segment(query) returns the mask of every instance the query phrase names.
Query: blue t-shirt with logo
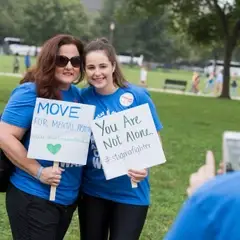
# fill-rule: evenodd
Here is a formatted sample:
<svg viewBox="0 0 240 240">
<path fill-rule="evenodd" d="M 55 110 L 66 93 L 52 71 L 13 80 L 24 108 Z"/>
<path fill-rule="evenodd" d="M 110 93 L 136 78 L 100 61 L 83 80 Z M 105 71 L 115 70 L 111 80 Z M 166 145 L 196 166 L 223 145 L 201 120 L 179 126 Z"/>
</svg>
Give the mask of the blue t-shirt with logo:
<svg viewBox="0 0 240 240">
<path fill-rule="evenodd" d="M 173 225 L 164 239 L 167 240 L 186 240 L 190 239 L 199 240 L 240 240 L 240 224 L 239 220 L 240 212 L 240 192 L 239 188 L 240 176 L 240 171 L 219 176 L 205 184 L 191 197 L 185 202 L 180 212 Z"/>
<path fill-rule="evenodd" d="M 146 178 L 138 184 L 138 188 L 132 188 L 130 179 L 127 175 L 121 176 L 110 180 L 106 180 L 102 167 L 98 151 L 92 134 L 90 144 L 87 165 L 84 166 L 82 187 L 82 191 L 90 196 L 99 197 L 121 203 L 146 206 L 150 204 L 150 194 L 149 177 Z M 159 119 L 154 105 L 146 89 L 129 84 L 126 88 L 118 88 L 113 94 L 107 95 L 99 95 L 92 86 L 81 90 L 81 94 L 82 102 L 85 104 L 96 105 L 95 118 L 100 118 L 106 115 L 109 115 L 113 113 L 122 111 L 140 105 L 148 103 L 150 108 L 157 132 L 161 129 L 162 125 Z"/>
<path fill-rule="evenodd" d="M 30 129 L 36 100 L 37 97 L 36 92 L 36 87 L 34 83 L 25 83 L 20 85 L 13 91 L 7 104 L 4 110 L 1 121 L 21 128 Z M 82 167 L 78 166 L 72 164 L 60 163 L 60 167 L 64 168 L 66 170 L 62 173 L 62 177 L 59 185 L 56 191 L 56 198 L 55 202 L 64 205 L 69 205 L 74 203 L 78 195 L 81 182 L 82 174 Z M 17 167 L 10 179 L 11 183 L 16 187 L 21 190 L 29 194 L 31 194 L 44 199 L 49 199 L 50 193 L 50 185 L 43 184 L 38 180 L 19 168 Z M 79 89 L 72 85 L 68 90 L 62 90 L 61 92 L 62 100 L 72 102 L 80 102 L 79 93 Z M 53 161 L 36 160 L 44 167 L 48 167 L 53 165 Z M 25 140 L 24 145 L 26 149 L 28 149 L 30 137 L 30 131 L 28 131 Z"/>
</svg>

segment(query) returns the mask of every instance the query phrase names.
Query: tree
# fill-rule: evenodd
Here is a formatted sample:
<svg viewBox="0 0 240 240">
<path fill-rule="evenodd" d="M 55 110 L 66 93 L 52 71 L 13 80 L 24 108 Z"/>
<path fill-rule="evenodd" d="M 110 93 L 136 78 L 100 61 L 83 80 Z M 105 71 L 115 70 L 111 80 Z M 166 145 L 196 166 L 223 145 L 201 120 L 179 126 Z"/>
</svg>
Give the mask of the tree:
<svg viewBox="0 0 240 240">
<path fill-rule="evenodd" d="M 142 53 L 146 61 L 155 62 L 165 62 L 169 63 L 175 61 L 177 57 L 185 55 L 177 51 L 181 48 L 178 48 L 180 42 L 175 36 L 170 33 L 168 29 L 169 21 L 169 16 L 167 12 L 163 12 L 160 17 L 152 16 L 146 16 L 142 15 L 142 17 L 138 19 L 132 19 L 126 18 L 132 21 L 135 25 L 134 31 L 132 31 L 132 35 L 133 33 L 135 38 L 132 46 L 138 47 L 138 51 Z M 183 46 L 181 46 L 182 51 L 183 50 Z"/>
<path fill-rule="evenodd" d="M 178 31 L 187 33 L 191 40 L 197 43 L 205 45 L 222 45 L 224 49 L 224 79 L 222 92 L 220 96 L 222 98 L 229 98 L 230 64 L 233 52 L 237 45 L 239 40 L 240 26 L 240 0 L 231 1 L 213 0 L 150 0 L 146 1 L 138 0 L 126 0 L 124 7 L 126 9 L 132 14 L 136 12 L 136 9 L 145 9 L 145 14 L 156 15 L 163 9 L 169 9 L 172 17 L 172 22 L 174 27 Z"/>
<path fill-rule="evenodd" d="M 100 11 L 100 15 L 95 20 L 92 27 L 92 32 L 94 37 L 106 37 L 110 39 L 110 23 L 114 22 L 116 27 L 114 31 L 113 43 L 118 53 L 128 54 L 134 56 L 134 55 L 143 54 L 146 61 L 164 61 L 171 62 L 176 56 L 176 39 L 169 33 L 166 27 L 168 25 L 169 17 L 167 12 L 162 12 L 161 17 L 151 16 L 147 16 L 139 12 L 140 17 L 130 16 L 125 14 L 126 10 L 125 8 L 121 9 L 124 0 L 105 0 L 104 8 Z M 184 50 L 178 53 L 186 53 Z"/>
<path fill-rule="evenodd" d="M 109 41 L 111 37 L 110 36 L 111 34 L 110 29 L 110 25 L 112 22 L 116 24 L 118 28 L 114 29 L 114 36 L 112 40 L 116 48 L 116 40 L 119 39 L 115 36 L 119 33 L 120 28 L 115 17 L 115 14 L 117 7 L 122 0 L 104 0 L 103 8 L 102 9 L 99 13 L 99 14 L 94 20 L 91 27 L 92 36 L 93 38 L 100 37 L 105 37 L 109 39 Z"/>
<path fill-rule="evenodd" d="M 22 37 L 23 35 L 21 30 L 21 26 L 23 19 L 23 8 L 24 4 L 19 0 L 0 0 L 0 7 L 1 5 L 0 12 L 0 37 Z"/>
<path fill-rule="evenodd" d="M 53 36 L 60 33 L 71 34 L 77 36 L 81 38 L 88 34 L 88 20 L 83 8 L 79 1 L 73 0 L 69 1 L 63 0 L 30 0 L 24 10 L 24 30 L 26 39 L 30 42 L 37 44 L 41 44 L 48 39 Z"/>
</svg>

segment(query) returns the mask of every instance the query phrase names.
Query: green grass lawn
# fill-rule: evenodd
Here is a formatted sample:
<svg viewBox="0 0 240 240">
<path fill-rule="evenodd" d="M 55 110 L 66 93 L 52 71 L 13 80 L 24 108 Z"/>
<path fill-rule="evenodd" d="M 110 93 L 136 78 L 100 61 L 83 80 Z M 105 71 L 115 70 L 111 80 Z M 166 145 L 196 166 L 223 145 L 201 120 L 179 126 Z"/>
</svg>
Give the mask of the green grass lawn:
<svg viewBox="0 0 240 240">
<path fill-rule="evenodd" d="M 204 163 L 205 153 L 208 149 L 212 149 L 217 159 L 221 160 L 221 153 L 222 133 L 226 130 L 233 130 L 240 131 L 240 116 L 239 112 L 240 106 L 240 101 L 221 100 L 216 98 L 207 98 L 165 94 L 163 93 L 151 93 L 164 128 L 161 133 L 165 152 L 167 160 L 165 164 L 151 169 L 152 203 L 147 220 L 142 235 L 141 240 L 161 240 L 169 227 L 186 197 L 186 190 L 189 175 Z M 2 111 L 11 91 L 18 83 L 19 79 L 11 77 L 6 77 L 0 76 L 0 111 Z M 5 198 L 4 194 L 0 194 L 0 226 L 1 240 L 10 240 L 11 238 L 8 221 L 5 210 Z M 79 239 L 79 235 L 77 215 L 75 215 L 65 240 L 71 240 Z M 138 76 L 133 70 L 127 69 L 126 73 L 134 82 L 138 80 Z M 161 81 L 155 76 L 159 73 L 150 73 L 156 77 L 155 81 Z"/>
<path fill-rule="evenodd" d="M 0 72 L 10 72 L 10 74 L 13 70 L 13 66 L 14 56 L 0 55 Z M 20 73 L 23 73 L 25 71 L 24 58 L 23 56 L 19 56 L 20 64 Z M 35 57 L 31 57 L 31 64 L 35 64 L 36 60 L 36 58 Z"/>
</svg>

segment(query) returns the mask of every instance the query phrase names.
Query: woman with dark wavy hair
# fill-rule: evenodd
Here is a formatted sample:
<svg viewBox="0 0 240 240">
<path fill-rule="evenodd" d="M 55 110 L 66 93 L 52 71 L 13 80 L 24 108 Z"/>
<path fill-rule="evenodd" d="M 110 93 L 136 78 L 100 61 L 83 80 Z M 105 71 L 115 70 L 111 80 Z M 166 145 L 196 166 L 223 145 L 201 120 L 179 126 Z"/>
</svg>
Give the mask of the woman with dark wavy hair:
<svg viewBox="0 0 240 240">
<path fill-rule="evenodd" d="M 79 102 L 79 93 L 77 88 L 72 84 L 77 84 L 84 78 L 83 63 L 83 45 L 81 41 L 69 35 L 58 35 L 45 42 L 43 46 L 35 67 L 29 70 L 18 86 L 12 93 L 10 98 L 4 110 L 0 124 L 0 147 L 6 154 L 15 166 L 6 195 L 6 207 L 14 240 L 62 240 L 68 228 L 72 218 L 73 213 L 76 208 L 76 200 L 78 195 L 81 179 L 82 167 L 60 168 L 56 170 L 52 167 L 52 162 L 27 158 L 27 150 L 29 145 L 30 131 L 36 99 L 37 97 L 74 102 Z M 53 203 L 48 200 L 51 186 L 58 186 L 57 191 L 56 199 Z M 24 135 L 23 144 L 20 142 Z"/>
</svg>

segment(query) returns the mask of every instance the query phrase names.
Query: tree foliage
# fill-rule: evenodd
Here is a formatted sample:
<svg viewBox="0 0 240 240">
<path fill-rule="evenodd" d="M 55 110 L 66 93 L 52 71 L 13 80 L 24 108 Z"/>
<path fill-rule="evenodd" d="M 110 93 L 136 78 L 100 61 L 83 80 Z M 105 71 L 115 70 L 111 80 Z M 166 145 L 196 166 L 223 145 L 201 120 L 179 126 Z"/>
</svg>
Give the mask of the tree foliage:
<svg viewBox="0 0 240 240">
<path fill-rule="evenodd" d="M 78 0 L 40 0 L 42 1 L 34 0 L 27 0 L 23 1 L 19 0 L 1 0 L 0 4 L 2 7 L 0 11 L 0 36 L 5 37 L 3 36 L 23 37 L 26 42 L 39 45 L 54 35 L 61 33 L 71 34 L 85 39 L 89 34 L 88 18 L 82 6 Z"/>
<path fill-rule="evenodd" d="M 125 6 L 129 13 L 132 14 L 139 8 L 145 11 L 146 14 L 151 15 L 157 15 L 161 9 L 169 9 L 172 17 L 172 21 L 174 28 L 178 31 L 187 33 L 191 40 L 199 44 L 210 45 L 208 44 L 224 46 L 224 82 L 221 97 L 229 98 L 229 83 L 230 75 L 229 71 L 230 67 L 230 63 L 233 52 L 237 45 L 239 40 L 240 26 L 240 0 L 231 1 L 213 0 L 148 0 L 144 1 L 140 0 L 125 0 Z"/>
<path fill-rule="evenodd" d="M 111 35 L 110 26 L 111 22 L 115 22 L 115 27 L 113 35 L 113 43 L 119 53 L 123 53 L 133 55 L 143 54 L 146 61 L 169 62 L 175 61 L 177 57 L 186 57 L 187 49 L 181 42 L 178 36 L 176 36 L 168 31 L 169 21 L 170 21 L 168 11 L 162 11 L 160 16 L 147 15 L 146 13 L 139 8 L 134 10 L 134 14 L 128 14 L 124 0 L 105 0 L 104 7 L 94 22 L 94 26 L 92 32 L 95 37 L 99 37 L 103 36 L 111 39 Z M 186 51 L 182 51 L 184 48 Z"/>
<path fill-rule="evenodd" d="M 21 28 L 23 17 L 23 12 L 21 0 L 0 0 L 0 7 L 1 5 L 0 12 L 0 37 L 8 36 L 12 37 L 17 35 L 18 36 L 22 36 L 23 34 L 21 30 Z"/>
</svg>

